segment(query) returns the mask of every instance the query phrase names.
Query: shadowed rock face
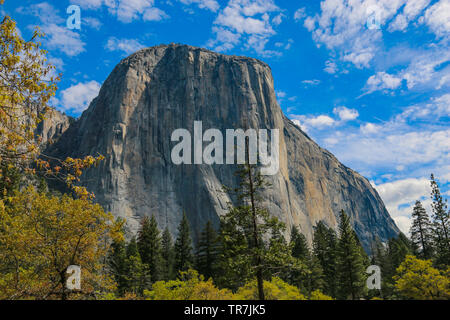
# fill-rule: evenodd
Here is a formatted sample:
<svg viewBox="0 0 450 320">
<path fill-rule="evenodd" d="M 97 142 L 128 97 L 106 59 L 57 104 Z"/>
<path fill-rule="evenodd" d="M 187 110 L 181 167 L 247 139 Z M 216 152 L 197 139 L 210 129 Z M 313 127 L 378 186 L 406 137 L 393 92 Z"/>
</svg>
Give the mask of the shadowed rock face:
<svg viewBox="0 0 450 320">
<path fill-rule="evenodd" d="M 174 165 L 171 160 L 171 150 L 176 143 L 169 141 L 175 129 L 184 128 L 193 133 L 194 121 L 202 121 L 204 130 L 215 128 L 221 130 L 242 128 L 279 129 L 280 167 L 278 174 L 266 177 L 271 186 L 264 191 L 265 204 L 269 211 L 286 223 L 288 230 L 295 224 L 311 240 L 313 225 L 322 220 L 334 228 L 339 210 L 344 209 L 350 216 L 357 233 L 367 250 L 376 236 L 383 241 L 398 234 L 398 230 L 377 193 L 365 178 L 343 165 L 329 152 L 321 148 L 287 118 L 283 114 L 277 102 L 270 68 L 265 63 L 251 58 L 222 55 L 203 49 L 182 45 L 162 45 L 141 50 L 122 61 L 113 71 L 103 85 L 98 96 L 80 118 L 67 129 L 57 143 L 50 147 L 54 155 L 78 157 L 100 153 L 106 157 L 99 167 L 86 171 L 82 180 L 89 190 L 95 193 L 97 201 L 117 216 L 126 217 L 133 232 L 137 229 L 140 218 L 146 215 L 155 215 L 161 228 L 167 225 L 174 236 L 184 210 L 187 215 L 195 236 L 208 220 L 218 223 L 218 216 L 226 212 L 230 195 L 224 192 L 222 186 L 236 187 L 237 181 L 234 173 L 238 167 L 234 165 Z"/>
<path fill-rule="evenodd" d="M 48 113 L 45 117 L 44 120 L 39 123 L 36 129 L 35 134 L 41 138 L 41 148 L 43 148 L 54 141 L 57 141 L 62 134 L 68 129 L 73 119 L 57 111 L 52 109 Z"/>
</svg>

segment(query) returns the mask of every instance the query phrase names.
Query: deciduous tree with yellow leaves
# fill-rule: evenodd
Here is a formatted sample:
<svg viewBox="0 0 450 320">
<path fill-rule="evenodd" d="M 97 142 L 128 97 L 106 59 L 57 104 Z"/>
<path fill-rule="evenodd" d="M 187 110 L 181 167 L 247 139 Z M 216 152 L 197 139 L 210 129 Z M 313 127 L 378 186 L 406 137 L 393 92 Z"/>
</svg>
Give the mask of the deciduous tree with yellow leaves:
<svg viewBox="0 0 450 320">
<path fill-rule="evenodd" d="M 403 263 L 399 267 L 397 270 L 397 275 L 394 277 L 396 290 L 403 296 L 410 299 L 423 300 L 435 300 L 450 299 L 450 268 L 445 271 L 440 271 L 432 267 L 432 260 L 420 260 L 414 256 L 408 255 Z"/>
<path fill-rule="evenodd" d="M 89 155 L 83 159 L 52 159 L 42 154 L 39 148 L 40 138 L 35 135 L 35 131 L 39 123 L 53 112 L 48 103 L 57 90 L 56 84 L 60 77 L 54 74 L 54 66 L 48 63 L 46 56 L 47 52 L 41 48 L 40 38 L 45 36 L 37 27 L 30 41 L 23 40 L 18 33 L 15 21 L 6 15 L 0 25 L 0 179 L 5 179 L 5 167 L 12 166 L 23 173 L 38 174 L 48 177 L 55 177 L 62 180 L 74 191 L 80 196 L 93 197 L 85 188 L 76 185 L 84 169 L 97 164 L 104 158 L 100 155 L 94 157 Z M 4 194 L 9 190 L 3 189 Z"/>
<path fill-rule="evenodd" d="M 198 274 L 198 272 L 190 268 L 189 270 L 180 272 L 179 279 L 170 281 L 159 281 L 153 284 L 151 291 L 144 291 L 144 296 L 150 300 L 229 300 L 233 299 L 233 295 L 231 291 L 227 289 L 218 289 L 213 283 L 211 279 L 205 281 L 203 276 Z"/>
<path fill-rule="evenodd" d="M 97 295 L 114 289 L 114 282 L 110 280 L 104 269 L 106 252 L 112 239 L 122 238 L 121 223 L 115 223 L 111 214 L 104 212 L 100 205 L 94 204 L 89 199 L 74 199 L 67 195 L 61 197 L 39 194 L 31 186 L 0 202 L 0 299 L 60 299 L 93 298 Z M 69 265 L 76 265 L 81 267 L 81 291 L 70 292 L 66 289 L 67 269 Z"/>
</svg>

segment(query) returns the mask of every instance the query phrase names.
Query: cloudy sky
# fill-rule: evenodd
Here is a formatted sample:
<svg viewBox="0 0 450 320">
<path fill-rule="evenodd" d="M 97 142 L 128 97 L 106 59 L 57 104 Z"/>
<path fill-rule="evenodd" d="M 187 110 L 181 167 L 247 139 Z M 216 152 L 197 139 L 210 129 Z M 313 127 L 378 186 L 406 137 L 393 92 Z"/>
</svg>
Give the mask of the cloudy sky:
<svg viewBox="0 0 450 320">
<path fill-rule="evenodd" d="M 228 54 L 251 56 L 267 62 L 272 68 L 279 102 L 283 111 L 323 147 L 331 151 L 346 165 L 366 176 L 378 190 L 392 216 L 403 231 L 407 233 L 412 203 L 421 198 L 429 209 L 429 174 L 434 173 L 438 178 L 444 194 L 450 198 L 450 49 L 450 0 L 355 0 L 351 1 L 325 0 L 228 0 L 87 0 L 17 1 L 7 0 L 0 13 L 14 17 L 24 38 L 30 38 L 34 26 L 39 26 L 47 35 L 43 45 L 49 50 L 50 61 L 63 75 L 54 104 L 57 108 L 77 118 L 97 94 L 102 83 L 120 60 L 141 48 L 171 42 L 204 47 Z M 69 16 L 66 9 L 73 3 L 81 8 L 81 29 L 69 29 L 66 23 Z"/>
</svg>

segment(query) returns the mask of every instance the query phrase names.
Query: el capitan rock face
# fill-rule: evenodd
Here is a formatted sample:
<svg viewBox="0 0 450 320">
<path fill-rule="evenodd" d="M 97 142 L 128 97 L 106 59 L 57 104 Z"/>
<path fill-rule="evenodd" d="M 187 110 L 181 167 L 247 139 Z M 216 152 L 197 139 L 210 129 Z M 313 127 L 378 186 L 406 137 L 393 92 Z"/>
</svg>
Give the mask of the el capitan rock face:
<svg viewBox="0 0 450 320">
<path fill-rule="evenodd" d="M 383 241 L 398 234 L 398 230 L 377 193 L 365 178 L 343 165 L 329 152 L 321 148 L 287 118 L 283 114 L 277 102 L 270 67 L 263 62 L 250 58 L 223 55 L 199 48 L 183 45 L 162 45 L 141 50 L 120 62 L 104 83 L 98 96 L 76 122 L 72 124 L 50 148 L 51 154 L 78 157 L 100 153 L 106 157 L 99 167 L 90 169 L 83 174 L 83 184 L 96 195 L 97 201 L 117 216 L 126 217 L 133 232 L 137 229 L 140 218 L 146 215 L 155 215 L 161 228 L 167 226 L 174 235 L 184 210 L 187 215 L 195 236 L 208 220 L 218 223 L 218 216 L 226 212 L 230 195 L 224 192 L 222 186 L 236 187 L 235 165 L 174 165 L 171 160 L 171 150 L 176 143 L 170 141 L 174 129 L 184 128 L 193 133 L 194 121 L 202 121 L 204 130 L 215 128 L 220 130 L 244 128 L 279 129 L 280 167 L 278 174 L 266 178 L 272 184 L 265 192 L 266 205 L 270 212 L 285 222 L 288 228 L 295 224 L 311 240 L 313 225 L 322 220 L 334 228 L 339 210 L 344 209 L 349 215 L 358 235 L 367 249 L 377 236 Z"/>
</svg>

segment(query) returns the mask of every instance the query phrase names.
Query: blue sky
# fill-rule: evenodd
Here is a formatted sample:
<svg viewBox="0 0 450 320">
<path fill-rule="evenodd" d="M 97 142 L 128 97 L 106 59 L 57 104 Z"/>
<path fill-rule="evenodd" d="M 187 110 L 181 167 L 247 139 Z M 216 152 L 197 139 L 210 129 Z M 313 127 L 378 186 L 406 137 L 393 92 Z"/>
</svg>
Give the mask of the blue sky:
<svg viewBox="0 0 450 320">
<path fill-rule="evenodd" d="M 446 196 L 450 196 L 450 49 L 450 0 L 357 0 L 351 1 L 231 0 L 227 1 L 207 0 L 100 0 L 16 1 L 6 0 L 1 13 L 11 15 L 17 22 L 22 36 L 27 39 L 37 24 L 47 35 L 43 46 L 49 50 L 50 60 L 63 75 L 58 92 L 53 102 L 56 108 L 77 118 L 97 94 L 102 83 L 120 60 L 141 48 L 166 43 L 181 43 L 203 47 L 227 54 L 251 56 L 263 60 L 271 66 L 280 105 L 285 114 L 299 125 L 320 145 L 334 153 L 343 163 L 367 177 L 378 190 L 392 216 L 403 231 L 409 229 L 411 206 L 416 199 L 422 199 L 429 209 L 429 176 L 432 172 L 437 176 Z M 67 9 L 73 3 L 81 8 L 81 30 L 66 28 Z"/>
</svg>

